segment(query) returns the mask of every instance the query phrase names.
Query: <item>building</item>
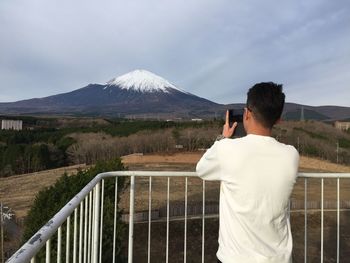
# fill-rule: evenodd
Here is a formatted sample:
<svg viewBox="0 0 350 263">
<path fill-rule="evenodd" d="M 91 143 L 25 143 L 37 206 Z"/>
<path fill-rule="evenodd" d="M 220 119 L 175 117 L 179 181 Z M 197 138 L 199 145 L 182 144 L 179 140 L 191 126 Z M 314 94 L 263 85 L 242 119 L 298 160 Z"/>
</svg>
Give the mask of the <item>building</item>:
<svg viewBox="0 0 350 263">
<path fill-rule="evenodd" d="M 340 130 L 346 130 L 350 129 L 350 122 L 336 121 L 334 124 L 335 128 L 339 129 Z"/>
<path fill-rule="evenodd" d="M 199 118 L 198 118 L 195 118 L 191 119 L 191 121 L 196 122 L 201 122 L 204 120 Z"/>
<path fill-rule="evenodd" d="M 23 121 L 21 120 L 2 120 L 1 125 L 1 129 L 4 130 L 22 130 L 23 126 Z"/>
</svg>

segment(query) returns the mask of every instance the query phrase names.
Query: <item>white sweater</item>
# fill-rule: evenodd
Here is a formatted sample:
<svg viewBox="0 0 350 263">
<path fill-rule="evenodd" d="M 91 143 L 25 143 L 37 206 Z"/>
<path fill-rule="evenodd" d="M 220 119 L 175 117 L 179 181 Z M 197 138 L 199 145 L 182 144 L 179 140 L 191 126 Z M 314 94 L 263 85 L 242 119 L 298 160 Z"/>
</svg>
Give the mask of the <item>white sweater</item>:
<svg viewBox="0 0 350 263">
<path fill-rule="evenodd" d="M 292 146 L 280 143 L 271 137 L 250 134 L 242 138 L 236 139 L 225 139 L 216 142 L 203 156 L 198 163 L 196 169 L 198 175 L 205 180 L 220 180 L 220 217 L 218 259 L 224 263 L 291 263 L 292 243 L 292 238 L 288 210 L 288 203 L 297 175 L 299 160 L 299 155 L 296 149 Z"/>
</svg>

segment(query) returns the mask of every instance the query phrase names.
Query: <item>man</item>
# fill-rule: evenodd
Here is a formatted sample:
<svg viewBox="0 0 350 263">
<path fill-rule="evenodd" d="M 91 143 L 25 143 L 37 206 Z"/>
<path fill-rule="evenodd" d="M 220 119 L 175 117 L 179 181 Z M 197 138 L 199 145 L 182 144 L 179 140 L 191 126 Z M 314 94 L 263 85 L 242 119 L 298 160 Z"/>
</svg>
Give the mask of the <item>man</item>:
<svg viewBox="0 0 350 263">
<path fill-rule="evenodd" d="M 218 262 L 227 263 L 288 263 L 292 261 L 292 238 L 288 210 L 289 198 L 296 180 L 299 161 L 299 154 L 293 146 L 282 144 L 275 140 L 271 135 L 272 128 L 280 119 L 283 109 L 285 98 L 281 85 L 270 82 L 256 84 L 248 91 L 247 102 L 243 116 L 243 124 L 248 136 L 236 139 L 230 139 L 238 123 L 234 123 L 230 128 L 227 111 L 221 140 L 217 140 L 198 162 L 196 170 L 198 175 L 205 180 L 220 180 L 220 212 L 219 245 L 217 253 Z"/>
</svg>

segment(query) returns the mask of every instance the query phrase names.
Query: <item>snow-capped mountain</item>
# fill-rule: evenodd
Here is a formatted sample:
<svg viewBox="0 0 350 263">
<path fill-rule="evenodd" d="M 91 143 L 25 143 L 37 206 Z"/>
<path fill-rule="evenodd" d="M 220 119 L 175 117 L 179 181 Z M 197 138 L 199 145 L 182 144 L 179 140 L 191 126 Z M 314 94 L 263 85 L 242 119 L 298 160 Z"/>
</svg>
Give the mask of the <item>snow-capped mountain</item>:
<svg viewBox="0 0 350 263">
<path fill-rule="evenodd" d="M 162 92 L 169 93 L 173 89 L 181 92 L 188 93 L 178 88 L 165 79 L 151 72 L 144 70 L 136 70 L 131 72 L 130 72 L 119 77 L 113 79 L 107 82 L 105 89 L 116 87 L 118 88 L 143 92 Z"/>
<path fill-rule="evenodd" d="M 135 70 L 119 77 L 114 78 L 104 84 L 90 84 L 87 86 L 67 93 L 41 98 L 32 99 L 9 103 L 0 103 L 0 114 L 4 115 L 13 114 L 29 114 L 27 115 L 43 114 L 47 115 L 54 114 L 74 114 L 94 116 L 131 116 L 147 118 L 169 118 L 178 117 L 193 118 L 218 117 L 223 116 L 226 109 L 231 108 L 243 108 L 245 104 L 238 104 L 224 105 L 215 103 L 182 90 L 163 78 L 155 74 L 145 70 Z M 350 107 L 326 106 L 322 106 L 316 107 L 291 103 L 286 103 L 284 111 L 284 119 L 296 119 L 300 118 L 300 110 L 302 106 L 305 110 L 305 118 L 309 119 L 326 120 L 349 119 L 350 113 Z"/>
<path fill-rule="evenodd" d="M 179 117 L 184 116 L 203 116 L 209 114 L 214 115 L 217 107 L 222 106 L 203 98 L 199 97 L 180 89 L 165 79 L 151 72 L 144 70 L 135 70 L 119 77 L 114 78 L 105 84 L 90 84 L 87 86 L 67 93 L 41 98 L 32 99 L 9 103 L 0 103 L 0 113 L 4 114 L 13 113 L 28 114 L 67 113 L 75 113 L 101 115 L 114 115 L 118 116 L 148 114 L 148 116 L 155 115 L 170 115 Z"/>
</svg>

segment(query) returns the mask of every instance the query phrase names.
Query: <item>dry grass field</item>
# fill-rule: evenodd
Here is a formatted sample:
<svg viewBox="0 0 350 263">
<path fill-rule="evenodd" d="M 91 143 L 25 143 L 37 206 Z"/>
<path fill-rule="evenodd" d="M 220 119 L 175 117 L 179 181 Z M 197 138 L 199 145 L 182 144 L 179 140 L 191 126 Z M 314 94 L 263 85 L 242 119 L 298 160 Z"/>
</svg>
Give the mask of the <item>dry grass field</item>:
<svg viewBox="0 0 350 263">
<path fill-rule="evenodd" d="M 77 165 L 49 170 L 26 174 L 8 177 L 9 178 L 0 178 L 0 199 L 4 204 L 12 209 L 15 213 L 17 218 L 21 218 L 25 217 L 32 204 L 37 193 L 41 190 L 54 184 L 58 178 L 60 178 L 65 172 L 69 175 L 75 174 L 79 169 L 85 169 L 88 167 L 83 164 L 81 165 Z"/>
<path fill-rule="evenodd" d="M 163 170 L 174 171 L 195 171 L 195 166 L 204 152 L 194 152 L 192 153 L 181 153 L 170 155 L 131 155 L 123 157 L 124 164 L 128 166 L 130 170 L 148 170 L 159 171 Z M 350 173 L 350 166 L 339 165 L 326 161 L 302 156 L 300 162 L 299 172 L 323 172 Z M 148 210 L 148 178 L 137 178 L 136 183 L 135 209 L 139 211 Z M 156 207 L 160 207 L 166 205 L 166 178 L 154 178 L 152 182 L 152 204 Z M 170 192 L 171 190 L 170 200 L 174 202 L 184 200 L 184 178 L 171 178 L 170 183 Z M 188 194 L 193 202 L 202 201 L 202 181 L 197 178 L 189 178 Z M 321 188 L 319 179 L 308 179 L 308 201 L 316 201 L 320 200 L 320 190 Z M 206 182 L 206 200 L 209 202 L 217 202 L 219 193 L 219 182 Z M 325 201 L 336 201 L 336 180 L 329 179 L 325 179 Z M 297 180 L 292 196 L 292 200 L 297 200 L 304 201 L 304 179 L 301 178 Z M 344 200 L 350 200 L 350 180 L 343 179 L 341 183 L 341 198 Z M 121 204 L 122 208 L 128 212 L 128 191 L 125 191 Z"/>
</svg>

